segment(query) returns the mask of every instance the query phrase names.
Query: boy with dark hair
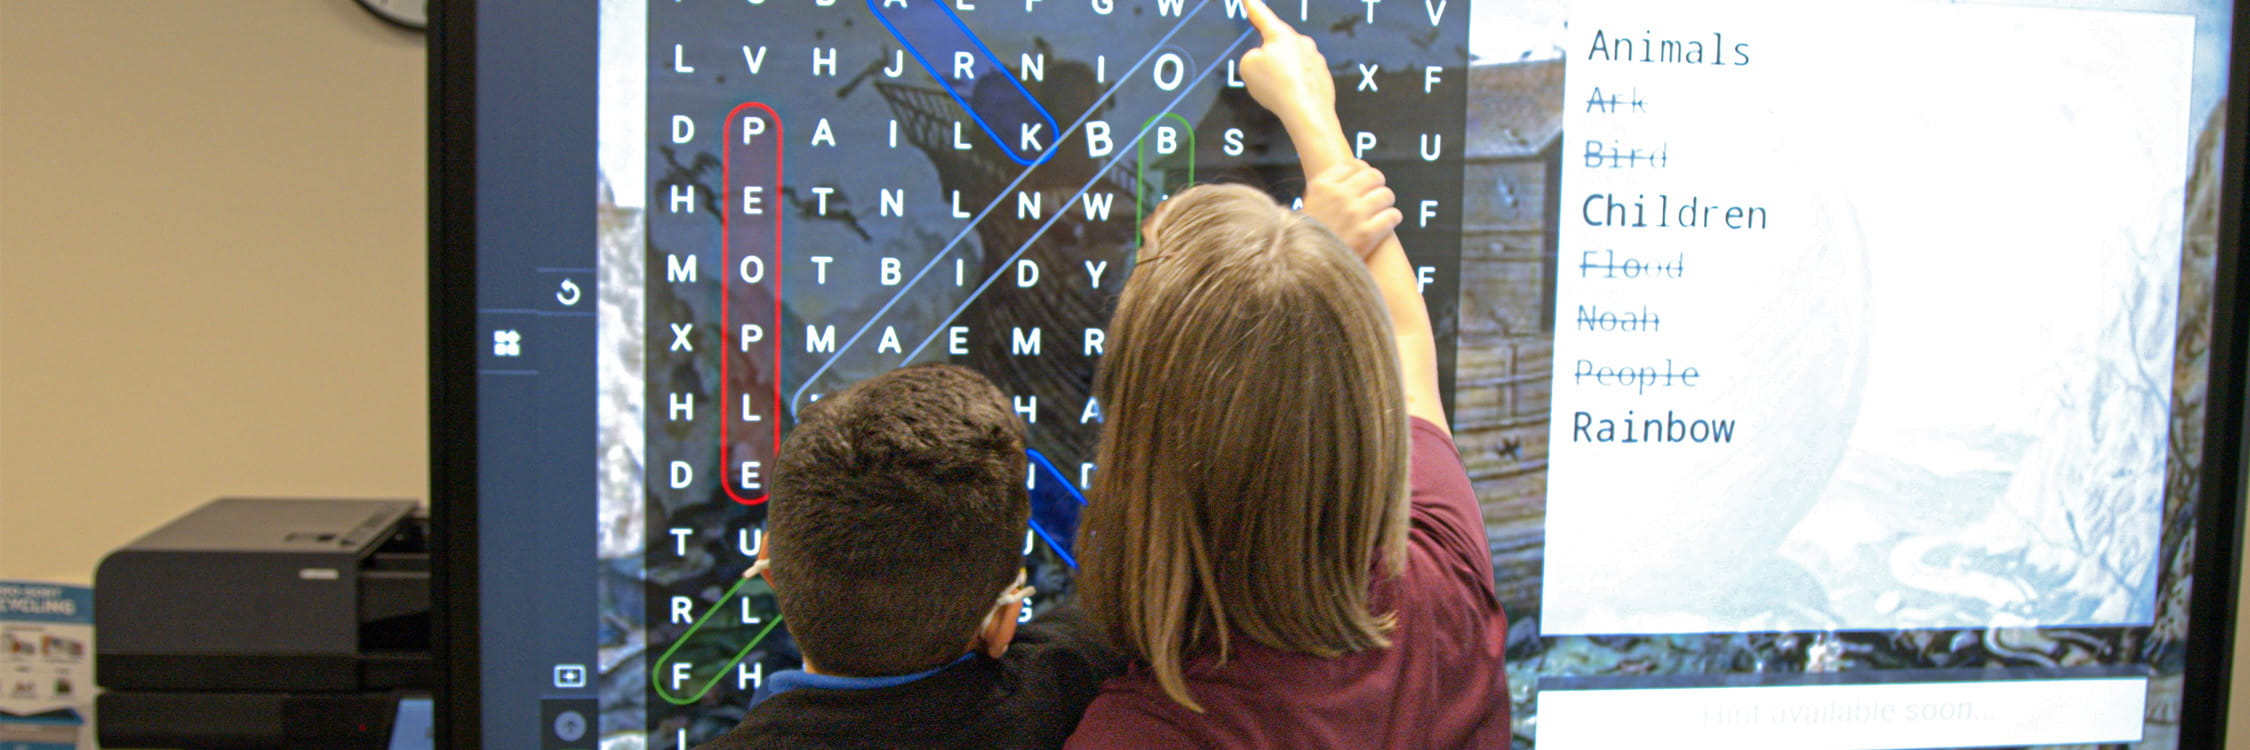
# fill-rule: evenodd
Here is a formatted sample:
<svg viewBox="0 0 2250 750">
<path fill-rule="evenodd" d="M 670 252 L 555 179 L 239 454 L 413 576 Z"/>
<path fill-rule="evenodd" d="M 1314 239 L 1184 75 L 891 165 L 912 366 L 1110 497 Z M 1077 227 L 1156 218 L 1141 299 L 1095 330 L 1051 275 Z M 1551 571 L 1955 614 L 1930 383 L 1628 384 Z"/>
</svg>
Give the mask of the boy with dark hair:
<svg viewBox="0 0 2250 750">
<path fill-rule="evenodd" d="M 1003 395 L 985 377 L 949 365 L 924 365 L 887 372 L 809 405 L 782 447 L 772 475 L 766 543 L 758 565 L 775 591 L 784 622 L 804 658 L 804 668 L 770 675 L 743 721 L 702 750 L 773 748 L 1059 748 L 1105 679 L 1121 671 L 1124 661 L 1072 612 L 1054 612 L 1017 629 L 1023 598 L 1021 544 L 1029 513 L 1023 428 Z"/>
</svg>

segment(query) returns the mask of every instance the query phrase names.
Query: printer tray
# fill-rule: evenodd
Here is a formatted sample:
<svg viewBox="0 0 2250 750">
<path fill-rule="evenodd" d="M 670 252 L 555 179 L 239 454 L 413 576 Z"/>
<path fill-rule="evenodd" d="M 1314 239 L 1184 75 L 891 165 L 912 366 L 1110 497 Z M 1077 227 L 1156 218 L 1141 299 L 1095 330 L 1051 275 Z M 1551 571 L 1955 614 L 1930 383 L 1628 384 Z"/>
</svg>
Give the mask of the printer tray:
<svg viewBox="0 0 2250 750">
<path fill-rule="evenodd" d="M 429 651 L 411 652 L 388 651 L 350 655 L 207 655 L 104 653 L 96 663 L 97 680 L 105 689 L 135 691 L 276 691 L 349 693 L 401 689 L 429 689 L 435 682 L 435 662 Z"/>
<path fill-rule="evenodd" d="M 391 693 L 305 695 L 285 693 L 155 693 L 109 691 L 96 696 L 97 735 L 102 748 L 180 748 L 184 750 L 288 750 L 318 748 L 325 750 L 386 750 L 399 696 Z"/>
</svg>

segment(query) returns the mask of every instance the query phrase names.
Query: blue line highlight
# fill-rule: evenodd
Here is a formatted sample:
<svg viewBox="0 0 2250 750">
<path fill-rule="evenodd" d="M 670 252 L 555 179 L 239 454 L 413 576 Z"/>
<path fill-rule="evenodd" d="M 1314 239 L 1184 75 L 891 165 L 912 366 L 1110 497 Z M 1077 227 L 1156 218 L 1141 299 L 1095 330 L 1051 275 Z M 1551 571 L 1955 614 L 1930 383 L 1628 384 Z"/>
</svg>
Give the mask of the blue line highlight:
<svg viewBox="0 0 2250 750">
<path fill-rule="evenodd" d="M 941 0 L 867 0 L 868 8 L 903 47 L 970 116 L 1008 158 L 1022 166 L 1035 166 L 1049 158 L 1060 139 L 1059 125 L 1050 113 L 1031 95 L 1018 78 L 961 20 L 958 15 Z M 936 32 L 935 38 L 923 41 L 943 43 L 947 30 L 958 31 L 961 37 L 950 42 L 965 42 L 979 52 L 994 71 L 976 78 L 977 94 L 984 94 L 984 79 L 995 77 L 1005 80 L 1016 96 L 981 102 L 988 107 L 1028 106 L 1045 124 L 1050 140 L 1035 154 L 1026 155 L 992 126 L 988 113 L 979 111 L 975 102 L 963 97 L 943 70 L 934 65 L 882 7 L 892 2 L 903 6 L 900 20 L 921 34 Z M 934 7 L 945 16 L 943 23 L 914 18 L 917 8 Z M 995 111 L 989 114 L 996 116 L 1009 113 Z M 1029 125 L 1008 120 L 1006 124 Z"/>
<path fill-rule="evenodd" d="M 1030 496 L 1031 511 L 1029 524 L 1033 532 L 1047 543 L 1070 568 L 1077 569 L 1072 547 L 1080 510 L 1086 505 L 1086 499 L 1079 489 L 1041 453 L 1035 449 L 1026 449 L 1027 456 L 1034 471 Z"/>
<path fill-rule="evenodd" d="M 1056 537 L 1048 532 L 1035 517 L 1029 523 L 1030 529 L 1042 540 L 1046 543 L 1068 567 L 1074 570 L 1080 567 L 1070 552 L 1068 542 L 1058 541 Z"/>
</svg>

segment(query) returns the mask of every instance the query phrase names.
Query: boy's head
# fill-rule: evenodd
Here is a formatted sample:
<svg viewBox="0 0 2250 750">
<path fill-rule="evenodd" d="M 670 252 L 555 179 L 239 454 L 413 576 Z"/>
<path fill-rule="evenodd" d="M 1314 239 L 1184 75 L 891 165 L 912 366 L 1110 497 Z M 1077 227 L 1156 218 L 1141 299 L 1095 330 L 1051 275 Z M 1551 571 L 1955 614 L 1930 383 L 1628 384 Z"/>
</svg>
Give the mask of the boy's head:
<svg viewBox="0 0 2250 750">
<path fill-rule="evenodd" d="M 810 667 L 824 673 L 857 677 L 903 674 L 940 667 L 964 654 L 980 637 L 1003 648 L 1015 618 L 995 605 L 1021 570 L 1021 543 L 1029 513 L 1023 428 L 1003 395 L 984 377 L 956 366 L 922 365 L 888 372 L 812 403 L 784 442 L 771 478 L 772 501 L 767 519 L 769 573 L 786 625 Z"/>
</svg>

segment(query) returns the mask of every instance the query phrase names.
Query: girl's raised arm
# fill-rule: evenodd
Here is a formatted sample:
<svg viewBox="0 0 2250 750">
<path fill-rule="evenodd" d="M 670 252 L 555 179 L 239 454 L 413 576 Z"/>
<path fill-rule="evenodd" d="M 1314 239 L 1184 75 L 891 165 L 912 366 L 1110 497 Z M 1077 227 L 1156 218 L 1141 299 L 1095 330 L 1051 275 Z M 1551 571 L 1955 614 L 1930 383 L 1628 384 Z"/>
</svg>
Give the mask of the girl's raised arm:
<svg viewBox="0 0 2250 750">
<path fill-rule="evenodd" d="M 1323 212 L 1314 208 L 1315 188 L 1323 182 L 1362 180 L 1354 173 L 1371 168 L 1353 157 L 1335 111 L 1333 77 L 1314 40 L 1299 33 L 1260 0 L 1243 0 L 1248 18 L 1261 35 L 1263 44 L 1244 54 L 1239 72 L 1252 97 L 1281 120 L 1297 151 L 1308 181 L 1307 211 L 1318 217 Z M 1435 336 L 1414 272 L 1395 234 L 1385 231 L 1372 246 L 1354 246 L 1363 255 L 1392 319 L 1407 412 L 1449 431 L 1439 393 Z M 1341 235 L 1359 230 L 1359 226 L 1330 226 Z M 1341 190 L 1347 198 L 1358 199 L 1366 193 Z"/>
</svg>

